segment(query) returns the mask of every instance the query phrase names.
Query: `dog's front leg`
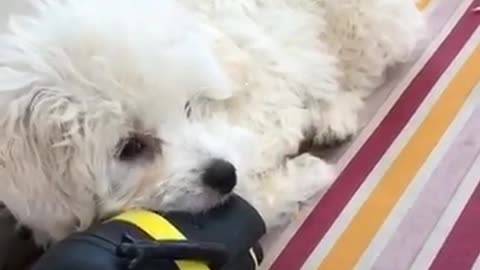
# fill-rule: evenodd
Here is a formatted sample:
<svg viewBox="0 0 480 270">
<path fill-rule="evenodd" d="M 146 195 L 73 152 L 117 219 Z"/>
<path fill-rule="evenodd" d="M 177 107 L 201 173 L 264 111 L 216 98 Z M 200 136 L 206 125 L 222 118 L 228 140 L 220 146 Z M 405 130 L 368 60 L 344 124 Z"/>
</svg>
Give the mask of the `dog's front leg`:
<svg viewBox="0 0 480 270">
<path fill-rule="evenodd" d="M 246 179 L 241 179 L 239 185 L 237 192 L 245 198 L 260 212 L 266 223 L 268 229 L 284 225 L 299 211 L 301 205 L 316 195 L 320 196 L 330 185 L 334 179 L 334 172 L 331 166 L 323 160 L 308 154 L 304 154 L 288 160 L 278 167 L 267 172 L 256 172 Z"/>
</svg>

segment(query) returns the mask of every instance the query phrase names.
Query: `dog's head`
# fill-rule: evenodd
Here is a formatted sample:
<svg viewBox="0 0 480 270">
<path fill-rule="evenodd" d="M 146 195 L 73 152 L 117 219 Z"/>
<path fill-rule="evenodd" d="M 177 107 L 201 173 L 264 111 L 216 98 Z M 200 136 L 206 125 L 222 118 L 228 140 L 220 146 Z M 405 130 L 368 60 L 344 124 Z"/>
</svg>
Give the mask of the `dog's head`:
<svg viewBox="0 0 480 270">
<path fill-rule="evenodd" d="M 86 228 L 94 221 L 126 208 L 144 207 L 162 211 L 182 210 L 189 211 L 202 211 L 219 203 L 230 193 L 246 167 L 250 137 L 244 130 L 229 126 L 218 120 L 193 121 L 188 119 L 190 98 L 200 96 L 216 99 L 228 98 L 231 94 L 229 83 L 223 69 L 209 45 L 196 30 L 196 22 L 172 1 L 144 0 L 137 1 L 125 0 L 51 1 L 36 4 L 38 13 L 35 17 L 12 19 L 9 33 L 0 38 L 0 199 L 21 222 L 34 230 L 38 241 L 61 239 L 74 230 Z"/>
</svg>

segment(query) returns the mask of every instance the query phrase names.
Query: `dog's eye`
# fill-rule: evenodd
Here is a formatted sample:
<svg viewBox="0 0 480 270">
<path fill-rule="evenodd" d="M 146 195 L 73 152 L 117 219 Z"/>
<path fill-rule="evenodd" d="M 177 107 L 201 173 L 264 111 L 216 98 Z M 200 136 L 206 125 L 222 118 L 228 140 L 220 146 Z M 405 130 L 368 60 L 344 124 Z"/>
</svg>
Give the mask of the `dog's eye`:
<svg viewBox="0 0 480 270">
<path fill-rule="evenodd" d="M 144 154 L 147 148 L 147 144 L 139 138 L 133 137 L 131 137 L 124 142 L 118 156 L 120 160 L 127 161 L 135 159 L 140 156 Z"/>
<path fill-rule="evenodd" d="M 148 134 L 132 134 L 127 138 L 123 139 L 118 143 L 116 155 L 117 159 L 124 161 L 133 161 L 139 159 L 150 159 L 154 158 L 155 154 L 161 154 L 162 150 L 162 140 Z"/>
</svg>

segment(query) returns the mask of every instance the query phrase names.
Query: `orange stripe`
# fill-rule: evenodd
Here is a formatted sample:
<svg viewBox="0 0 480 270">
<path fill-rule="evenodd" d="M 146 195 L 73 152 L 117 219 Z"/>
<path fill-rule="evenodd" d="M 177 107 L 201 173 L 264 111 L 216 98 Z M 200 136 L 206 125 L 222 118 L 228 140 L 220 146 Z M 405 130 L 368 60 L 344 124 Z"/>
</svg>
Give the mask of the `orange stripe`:
<svg viewBox="0 0 480 270">
<path fill-rule="evenodd" d="M 480 71 L 478 67 L 480 60 L 480 46 L 474 52 L 459 70 L 417 131 L 392 164 L 364 204 L 353 219 L 351 223 L 335 244 L 318 269 L 339 270 L 352 269 L 368 246 L 370 242 L 399 199 L 403 192 L 413 179 L 418 170 L 419 170 L 466 100 L 477 82 L 480 81 Z"/>
<path fill-rule="evenodd" d="M 418 0 L 416 3 L 418 9 L 421 10 L 425 10 L 427 7 L 431 2 L 431 0 Z"/>
</svg>

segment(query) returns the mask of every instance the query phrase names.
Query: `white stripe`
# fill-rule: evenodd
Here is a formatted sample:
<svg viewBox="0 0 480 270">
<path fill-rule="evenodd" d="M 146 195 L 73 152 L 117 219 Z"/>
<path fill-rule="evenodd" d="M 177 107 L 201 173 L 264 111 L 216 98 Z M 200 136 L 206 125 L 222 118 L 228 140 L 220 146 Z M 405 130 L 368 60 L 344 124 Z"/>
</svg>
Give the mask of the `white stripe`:
<svg viewBox="0 0 480 270">
<path fill-rule="evenodd" d="M 431 0 L 429 4 L 427 6 L 423 11 L 425 14 L 430 14 L 434 12 L 439 6 L 443 5 L 447 2 L 452 2 L 448 0 Z"/>
<path fill-rule="evenodd" d="M 381 252 L 395 233 L 397 228 L 408 213 L 431 176 L 434 170 L 441 161 L 453 142 L 461 131 L 480 101 L 480 85 L 478 85 L 466 101 L 462 108 L 453 121 L 448 129 L 439 142 L 430 154 L 428 158 L 415 177 L 402 195 L 397 203 L 371 242 L 369 246 L 357 264 L 355 269 L 371 269 Z M 480 36 L 480 29 L 469 41 L 465 47 L 439 81 L 437 86 L 444 88 L 451 80 L 471 55 L 475 48 Z"/>
<path fill-rule="evenodd" d="M 415 114 L 412 117 L 409 122 L 396 139 L 356 193 L 339 216 L 322 240 L 309 257 L 301 269 L 307 270 L 314 269 L 326 257 L 330 250 L 351 222 L 353 218 L 379 182 L 386 171 L 416 131 L 445 89 L 451 78 L 452 69 L 448 69 L 443 75 L 431 91 Z M 453 17 L 449 24 L 453 26 L 464 13 L 468 6 L 462 5 Z"/>
<path fill-rule="evenodd" d="M 473 266 L 472 265 L 472 270 L 480 270 L 480 255 L 478 256 L 477 257 L 477 258 Z"/>
<path fill-rule="evenodd" d="M 480 167 L 480 155 L 478 155 L 470 170 L 454 195 L 449 205 L 429 237 L 410 269 L 413 270 L 421 270 L 428 269 L 433 261 L 449 233 L 452 229 L 465 206 L 479 183 Z"/>
</svg>

